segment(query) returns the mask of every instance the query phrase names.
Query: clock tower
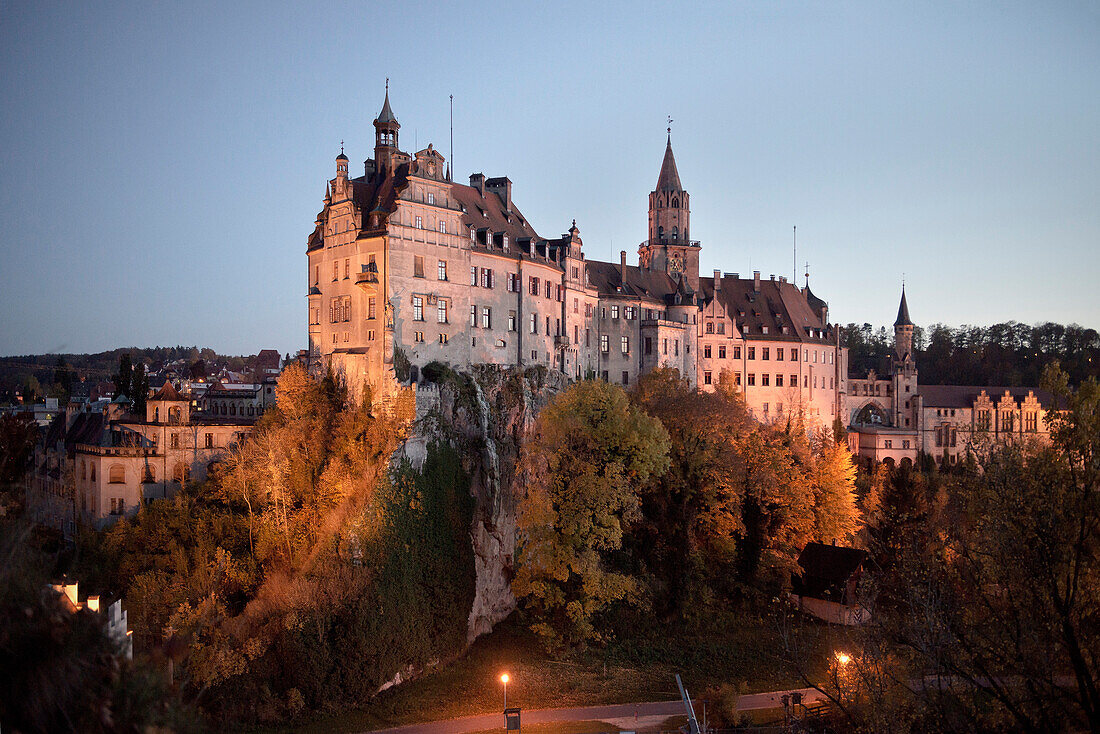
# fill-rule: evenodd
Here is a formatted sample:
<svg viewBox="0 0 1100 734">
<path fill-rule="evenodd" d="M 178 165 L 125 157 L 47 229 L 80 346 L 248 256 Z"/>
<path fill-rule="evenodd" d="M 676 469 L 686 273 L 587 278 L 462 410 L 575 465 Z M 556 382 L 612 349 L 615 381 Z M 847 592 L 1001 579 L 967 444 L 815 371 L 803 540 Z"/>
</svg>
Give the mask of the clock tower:
<svg viewBox="0 0 1100 734">
<path fill-rule="evenodd" d="M 639 247 L 640 266 L 647 269 L 667 272 L 673 280 L 679 282 L 681 277 L 693 292 L 699 289 L 699 243 L 690 240 L 690 220 L 689 195 L 681 185 L 671 145 L 671 135 L 669 129 L 664 157 L 656 188 L 649 194 L 649 239 Z"/>
</svg>

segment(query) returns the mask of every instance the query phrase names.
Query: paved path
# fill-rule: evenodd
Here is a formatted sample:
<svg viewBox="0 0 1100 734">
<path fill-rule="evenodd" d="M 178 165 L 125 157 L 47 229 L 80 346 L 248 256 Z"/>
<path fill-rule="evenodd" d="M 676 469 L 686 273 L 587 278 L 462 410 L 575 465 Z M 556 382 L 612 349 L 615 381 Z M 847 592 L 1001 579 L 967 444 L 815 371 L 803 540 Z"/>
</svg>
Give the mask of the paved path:
<svg viewBox="0 0 1100 734">
<path fill-rule="evenodd" d="M 685 714 L 682 700 L 673 701 L 624 704 L 569 708 L 523 710 L 522 723 L 529 724 L 575 721 L 639 720 L 645 717 L 668 717 Z M 497 728 L 503 729 L 503 715 L 498 713 L 418 724 L 408 725 L 375 731 L 375 734 L 463 734 Z M 741 696 L 738 703 L 738 709 L 743 711 L 781 707 L 780 698 L 784 693 L 799 692 L 803 693 L 803 702 L 808 704 L 823 698 L 819 692 L 811 688 L 776 691 Z M 699 702 L 695 700 L 696 716 L 702 717 L 702 709 Z"/>
</svg>

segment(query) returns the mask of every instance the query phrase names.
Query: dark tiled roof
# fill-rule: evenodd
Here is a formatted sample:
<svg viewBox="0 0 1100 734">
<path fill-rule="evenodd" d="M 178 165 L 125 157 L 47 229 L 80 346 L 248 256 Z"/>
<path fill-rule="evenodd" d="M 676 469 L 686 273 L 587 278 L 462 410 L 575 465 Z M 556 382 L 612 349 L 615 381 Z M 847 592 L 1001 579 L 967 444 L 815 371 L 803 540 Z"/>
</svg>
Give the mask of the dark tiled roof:
<svg viewBox="0 0 1100 734">
<path fill-rule="evenodd" d="M 727 313 L 738 325 L 739 330 L 748 338 L 761 336 L 763 327 L 768 327 L 767 339 L 797 341 L 832 342 L 833 337 L 827 330 L 822 338 L 816 336 L 818 330 L 826 330 L 827 326 L 813 310 L 807 298 L 798 287 L 791 283 L 777 280 L 761 280 L 759 293 L 755 289 L 754 280 L 722 276 L 720 290 L 714 291 L 714 277 L 700 277 L 699 296 L 702 302 L 709 303 L 716 297 L 725 306 Z M 789 328 L 785 335 L 782 330 L 784 326 Z M 807 331 L 812 330 L 813 336 Z"/>
<path fill-rule="evenodd" d="M 843 583 L 857 571 L 866 557 L 866 553 L 862 550 L 813 542 L 807 544 L 798 558 L 798 563 L 803 569 L 805 575 L 832 582 Z"/>
<path fill-rule="evenodd" d="M 905 293 L 903 286 L 903 289 L 897 317 L 894 326 L 912 326 L 913 324 L 910 318 Z"/>
<path fill-rule="evenodd" d="M 522 238 L 529 238 L 534 242 L 545 242 L 512 203 L 510 212 L 505 210 L 505 203 L 496 192 L 487 190 L 484 197 L 477 188 L 459 183 L 450 183 L 451 195 L 467 210 L 462 221 L 468 226 L 476 230 L 485 229 L 494 233 L 503 233 L 509 237 L 510 249 Z"/>
<path fill-rule="evenodd" d="M 377 123 L 397 123 L 397 121 L 392 110 L 388 96 L 388 88 L 385 97 L 384 105 L 378 117 L 375 121 Z"/>
<path fill-rule="evenodd" d="M 165 401 L 186 402 L 187 399 L 182 396 L 171 382 L 166 380 L 161 388 L 155 394 L 147 399 L 151 401 Z"/>
<path fill-rule="evenodd" d="M 683 190 L 681 185 L 669 137 L 666 144 L 666 148 L 659 177 L 656 188 L 657 191 L 681 191 Z"/>
<path fill-rule="evenodd" d="M 1039 388 L 1019 387 L 987 386 L 919 385 L 918 394 L 922 397 L 925 408 L 970 408 L 983 390 L 995 405 L 1003 397 L 1006 391 L 1018 402 L 1026 398 L 1029 393 L 1033 393 L 1043 409 L 1049 409 L 1055 406 L 1055 397 L 1051 392 Z"/>
<path fill-rule="evenodd" d="M 643 298 L 667 304 L 677 290 L 677 284 L 664 272 L 645 269 L 629 265 L 625 266 L 625 279 L 620 274 L 621 264 L 587 260 L 587 266 L 589 282 L 599 293 L 611 295 L 620 294 L 626 296 Z"/>
</svg>

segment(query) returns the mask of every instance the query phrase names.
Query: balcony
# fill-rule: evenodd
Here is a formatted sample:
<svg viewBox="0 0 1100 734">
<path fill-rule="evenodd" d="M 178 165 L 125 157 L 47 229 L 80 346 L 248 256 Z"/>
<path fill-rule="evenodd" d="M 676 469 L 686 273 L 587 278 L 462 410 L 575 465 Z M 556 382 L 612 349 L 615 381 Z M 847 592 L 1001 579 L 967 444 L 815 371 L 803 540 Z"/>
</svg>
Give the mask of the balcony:
<svg viewBox="0 0 1100 734">
<path fill-rule="evenodd" d="M 646 247 L 652 245 L 656 246 L 665 245 L 672 245 L 696 247 L 697 248 L 701 246 L 701 242 L 696 240 L 687 240 L 680 238 L 665 238 L 654 240 L 647 240 L 640 243 L 639 247 Z"/>
<path fill-rule="evenodd" d="M 565 348 L 569 348 L 571 344 L 570 338 L 566 335 L 557 335 L 554 339 L 555 347 L 563 349 Z"/>
</svg>

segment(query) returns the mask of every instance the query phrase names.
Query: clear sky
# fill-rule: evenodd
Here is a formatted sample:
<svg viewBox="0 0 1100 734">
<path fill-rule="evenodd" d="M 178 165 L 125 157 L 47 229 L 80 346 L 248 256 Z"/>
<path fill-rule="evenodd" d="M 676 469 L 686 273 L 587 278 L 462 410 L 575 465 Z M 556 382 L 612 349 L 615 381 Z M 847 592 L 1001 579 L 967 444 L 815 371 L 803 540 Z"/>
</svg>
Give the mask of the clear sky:
<svg viewBox="0 0 1100 734">
<path fill-rule="evenodd" d="M 680 178 L 691 195 L 693 236 L 703 242 L 701 269 L 792 275 L 792 225 L 798 228 L 799 283 L 808 259 L 814 292 L 830 303 L 832 320 L 892 324 L 904 273 L 912 317 L 918 324 L 1058 321 L 1100 327 L 1100 9 L 1096 2 L 956 2 L 486 3 L 58 3 L 0 1 L 0 355 L 194 343 L 232 354 L 306 346 L 306 242 L 343 138 L 354 176 L 370 154 L 386 76 L 406 152 L 431 142 L 448 155 L 448 95 L 454 94 L 455 179 L 477 172 L 512 178 L 514 201 L 543 236 L 556 237 L 576 218 L 589 258 L 612 260 L 624 248 L 633 263 L 646 232 L 647 195 L 657 180 L 669 114 Z"/>
</svg>

